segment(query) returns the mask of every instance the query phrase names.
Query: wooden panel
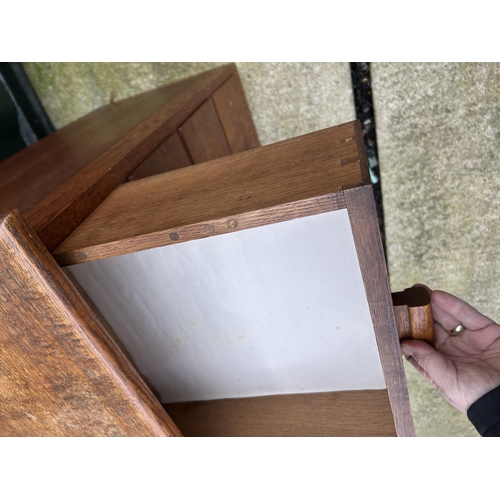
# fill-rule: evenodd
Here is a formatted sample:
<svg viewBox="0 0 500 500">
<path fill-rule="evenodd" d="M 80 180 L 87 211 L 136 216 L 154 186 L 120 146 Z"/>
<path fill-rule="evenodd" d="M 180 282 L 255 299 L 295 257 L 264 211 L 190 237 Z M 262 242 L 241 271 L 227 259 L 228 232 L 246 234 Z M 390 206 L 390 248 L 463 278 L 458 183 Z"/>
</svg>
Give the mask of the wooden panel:
<svg viewBox="0 0 500 500">
<path fill-rule="evenodd" d="M 349 391 L 326 393 L 300 394 L 262 397 L 166 404 L 164 407 L 185 436 L 254 436 L 343 436 L 347 437 L 378 436 L 396 436 L 389 400 L 385 389 L 375 391 Z"/>
<path fill-rule="evenodd" d="M 414 436 L 415 434 L 398 335 L 384 255 L 378 224 L 371 184 L 361 187 L 344 190 L 344 194 L 352 229 L 362 275 L 370 309 L 386 383 L 397 432 L 399 436 Z"/>
<path fill-rule="evenodd" d="M 6 436 L 133 436 L 179 435 L 179 431 L 72 285 L 19 213 L 15 211 L 2 219 L 0 229 L 0 317 L 0 434 Z"/>
<path fill-rule="evenodd" d="M 80 246 L 78 240 L 71 237 L 54 252 L 54 257 L 60 266 L 66 266 L 99 260 L 140 251 L 213 236 L 220 235 L 308 216 L 315 215 L 345 208 L 344 193 L 340 192 L 318 197 L 239 214 L 235 217 L 224 217 L 178 227 L 167 226 L 167 229 L 157 231 L 124 238 L 116 241 L 92 244 L 91 242 L 86 246 Z"/>
<path fill-rule="evenodd" d="M 204 73 L 184 82 L 178 82 L 169 90 L 159 89 L 108 106 L 89 115 L 35 144 L 25 155 L 15 155 L 6 166 L 2 165 L 9 178 L 9 182 L 0 193 L 4 211 L 20 208 L 27 220 L 48 248 L 52 250 L 79 224 L 156 149 L 218 88 L 236 71 L 233 64 Z M 118 134 L 113 133 L 114 123 L 113 116 L 118 121 L 123 120 L 123 124 L 116 123 Z M 21 166 L 28 157 L 27 167 Z M 102 133 L 105 139 L 99 139 Z"/>
<path fill-rule="evenodd" d="M 363 132 L 360 121 L 356 120 L 354 123 L 354 127 L 356 132 L 356 139 L 357 143 L 358 151 L 360 151 L 360 166 L 363 184 L 371 184 L 371 178 L 368 161 L 366 154 L 366 150 L 364 144 Z"/>
<path fill-rule="evenodd" d="M 22 212 L 33 207 L 45 197 L 62 185 L 86 165 L 96 158 L 122 137 L 132 130 L 150 115 L 191 85 L 194 80 L 190 79 L 135 96 L 100 108 L 64 127 L 5 161 L 0 164 L 0 168 L 3 174 L 1 187 L 2 209 L 19 208 Z"/>
<path fill-rule="evenodd" d="M 159 396 L 156 390 L 146 377 L 139 370 L 132 357 L 123 344 L 99 310 L 92 301 L 88 295 L 71 273 L 68 268 L 63 268 L 62 270 L 71 283 L 73 285 L 80 296 L 87 304 L 95 315 L 107 333 L 112 339 L 121 352 L 128 360 L 158 401 L 160 401 Z"/>
<path fill-rule="evenodd" d="M 231 151 L 218 116 L 213 103 L 209 98 L 179 129 L 179 133 L 185 144 L 193 164 L 204 162 L 222 157 L 231 154 Z"/>
<path fill-rule="evenodd" d="M 294 210 L 290 203 L 299 202 L 297 206 L 308 205 L 308 210 L 304 215 L 332 210 L 333 193 L 339 192 L 345 184 L 361 184 L 362 178 L 354 125 L 351 123 L 270 145 L 119 186 L 53 253 L 61 265 L 82 262 L 211 235 L 218 231 L 225 232 L 241 228 L 239 215 L 269 209 L 271 218 L 267 217 L 267 223 L 273 223 L 272 218 L 283 212 L 283 208 L 272 209 L 285 204 L 284 211 Z M 326 208 L 321 204 L 328 200 Z"/>
<path fill-rule="evenodd" d="M 0 211 L 15 208 L 24 211 L 33 207 L 46 196 L 63 184 L 82 168 L 101 154 L 113 144 L 133 129 L 149 116 L 188 87 L 193 80 L 187 80 L 104 106 L 59 129 L 47 137 L 26 148 L 17 154 L 0 163 Z"/>
<path fill-rule="evenodd" d="M 177 132 L 169 137 L 153 154 L 146 159 L 141 165 L 128 179 L 130 181 L 138 180 L 144 178 L 191 165 L 191 161 Z"/>
<path fill-rule="evenodd" d="M 240 79 L 238 74 L 236 73 L 213 95 L 212 99 L 214 103 L 227 139 L 232 153 L 236 153 L 260 146 L 258 137 Z"/>
</svg>

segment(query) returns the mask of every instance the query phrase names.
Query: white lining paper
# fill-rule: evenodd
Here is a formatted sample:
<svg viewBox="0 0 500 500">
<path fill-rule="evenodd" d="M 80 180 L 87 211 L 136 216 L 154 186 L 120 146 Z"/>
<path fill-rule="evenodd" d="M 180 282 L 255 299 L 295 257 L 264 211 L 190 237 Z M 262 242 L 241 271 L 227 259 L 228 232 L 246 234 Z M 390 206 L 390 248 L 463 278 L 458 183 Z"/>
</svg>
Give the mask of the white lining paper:
<svg viewBox="0 0 500 500">
<path fill-rule="evenodd" d="M 294 393 L 385 388 L 381 364 L 346 209 L 241 231 L 182 243 L 74 266 L 70 270 L 109 323 L 135 361 L 139 369 L 160 393 L 162 402 L 200 400 Z"/>
</svg>

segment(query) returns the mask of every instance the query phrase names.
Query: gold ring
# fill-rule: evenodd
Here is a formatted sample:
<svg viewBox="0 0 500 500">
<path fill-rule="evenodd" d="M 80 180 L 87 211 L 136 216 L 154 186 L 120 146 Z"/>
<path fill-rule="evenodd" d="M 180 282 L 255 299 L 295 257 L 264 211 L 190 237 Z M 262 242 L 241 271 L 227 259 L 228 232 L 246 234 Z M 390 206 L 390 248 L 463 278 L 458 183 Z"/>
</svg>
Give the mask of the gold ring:
<svg viewBox="0 0 500 500">
<path fill-rule="evenodd" d="M 453 337 L 458 335 L 465 330 L 466 330 L 466 327 L 464 325 L 460 324 L 454 328 L 453 329 L 448 331 L 449 336 L 451 336 Z"/>
</svg>

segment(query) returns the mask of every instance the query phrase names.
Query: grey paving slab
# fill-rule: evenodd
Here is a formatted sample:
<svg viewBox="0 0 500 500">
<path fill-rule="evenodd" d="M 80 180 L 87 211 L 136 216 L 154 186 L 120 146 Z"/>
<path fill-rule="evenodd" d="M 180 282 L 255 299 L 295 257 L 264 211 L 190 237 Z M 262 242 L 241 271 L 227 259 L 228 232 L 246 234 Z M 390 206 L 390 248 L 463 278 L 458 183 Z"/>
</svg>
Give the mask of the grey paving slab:
<svg viewBox="0 0 500 500">
<path fill-rule="evenodd" d="M 164 84 L 214 68 L 221 63 L 115 63 L 24 63 L 23 66 L 42 103 L 57 129 L 96 109 L 109 103 L 113 92 L 116 101 L 157 87 Z"/>
<path fill-rule="evenodd" d="M 498 253 L 500 244 L 500 64 L 414 64 L 372 63 L 373 90 L 384 205 L 389 268 L 392 290 L 402 289 L 415 283 L 424 283 L 434 289 L 442 289 L 461 297 L 495 320 L 500 320 L 500 260 Z M 427 382 L 409 372 L 410 393 L 418 432 L 422 435 L 475 435 L 471 425 L 433 392 Z"/>
<path fill-rule="evenodd" d="M 236 63 L 262 144 L 269 144 L 350 121 L 356 119 L 349 65 L 345 63 Z"/>
<path fill-rule="evenodd" d="M 348 63 L 252 63 L 244 62 L 237 65 L 262 144 L 268 144 L 353 120 L 355 116 Z M 115 99 L 118 100 L 215 67 L 225 63 L 206 62 L 202 63 L 24 63 L 24 67 L 52 121 L 58 128 L 110 102 L 111 93 L 115 93 Z"/>
</svg>

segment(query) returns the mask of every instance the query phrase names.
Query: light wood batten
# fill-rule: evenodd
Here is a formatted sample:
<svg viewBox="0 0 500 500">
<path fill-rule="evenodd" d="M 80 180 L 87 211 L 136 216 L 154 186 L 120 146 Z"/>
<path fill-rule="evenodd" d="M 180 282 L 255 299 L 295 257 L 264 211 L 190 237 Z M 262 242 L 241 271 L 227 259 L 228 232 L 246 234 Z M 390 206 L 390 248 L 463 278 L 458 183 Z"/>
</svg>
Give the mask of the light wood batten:
<svg viewBox="0 0 500 500">
<path fill-rule="evenodd" d="M 262 147 L 122 185 L 118 188 L 55 250 L 54 256 L 61 265 L 68 265 L 150 248 L 144 240 L 155 239 L 154 247 L 199 237 L 216 228 L 216 221 L 230 229 L 238 226 L 238 216 L 285 205 L 312 200 L 307 214 L 311 213 L 310 209 L 316 202 L 319 214 L 324 210 L 323 203 L 327 198 L 342 207 L 342 199 L 334 193 L 341 193 L 343 186 L 363 183 L 363 175 L 354 122 L 271 145 Z M 208 229 L 187 234 L 183 228 L 207 228 Z"/>
</svg>

